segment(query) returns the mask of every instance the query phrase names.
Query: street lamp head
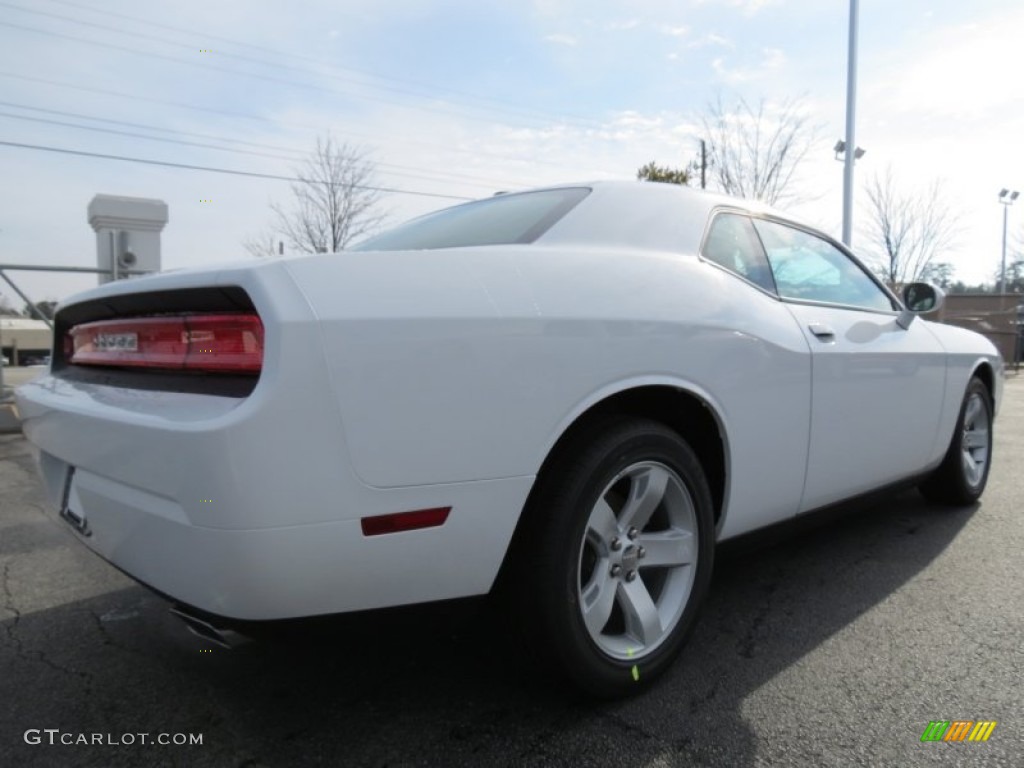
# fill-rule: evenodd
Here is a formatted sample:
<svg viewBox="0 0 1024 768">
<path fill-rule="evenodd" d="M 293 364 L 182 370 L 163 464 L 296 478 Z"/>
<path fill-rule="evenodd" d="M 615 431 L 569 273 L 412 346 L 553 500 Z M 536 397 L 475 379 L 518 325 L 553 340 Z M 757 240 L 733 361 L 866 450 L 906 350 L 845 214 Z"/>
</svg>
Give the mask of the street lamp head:
<svg viewBox="0 0 1024 768">
<path fill-rule="evenodd" d="M 1004 188 L 1000 191 L 999 195 L 999 199 L 1001 200 L 1006 197 L 1009 193 L 1009 189 Z"/>
<path fill-rule="evenodd" d="M 836 143 L 833 149 L 835 154 L 836 160 L 841 160 L 840 155 L 846 152 L 847 148 L 847 144 L 844 140 L 840 139 Z M 865 154 L 866 150 L 856 146 L 853 151 L 853 159 L 858 160 Z"/>
<path fill-rule="evenodd" d="M 1011 193 L 1010 197 L 1010 201 L 1012 202 L 1016 200 L 1019 196 L 1019 192 L 1015 190 Z"/>
</svg>

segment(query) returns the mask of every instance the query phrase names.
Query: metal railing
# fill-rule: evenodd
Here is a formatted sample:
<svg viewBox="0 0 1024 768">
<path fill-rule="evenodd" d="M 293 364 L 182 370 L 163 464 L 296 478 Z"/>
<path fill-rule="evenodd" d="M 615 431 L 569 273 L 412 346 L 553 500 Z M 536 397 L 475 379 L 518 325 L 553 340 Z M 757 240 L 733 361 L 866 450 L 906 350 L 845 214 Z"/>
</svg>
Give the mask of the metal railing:
<svg viewBox="0 0 1024 768">
<path fill-rule="evenodd" d="M 18 271 L 63 272 L 69 273 L 108 274 L 114 279 L 124 276 L 151 274 L 151 271 L 127 269 L 119 266 L 116 258 L 110 269 L 71 266 L 27 265 L 23 264 L 0 264 L 0 276 L 28 306 L 31 312 L 46 324 L 52 333 L 54 324 L 14 282 L 6 273 L 7 270 Z M 0 402 L 6 397 L 3 377 L 3 365 L 0 365 Z M 0 349 L 2 349 L 2 338 L 0 338 Z"/>
</svg>

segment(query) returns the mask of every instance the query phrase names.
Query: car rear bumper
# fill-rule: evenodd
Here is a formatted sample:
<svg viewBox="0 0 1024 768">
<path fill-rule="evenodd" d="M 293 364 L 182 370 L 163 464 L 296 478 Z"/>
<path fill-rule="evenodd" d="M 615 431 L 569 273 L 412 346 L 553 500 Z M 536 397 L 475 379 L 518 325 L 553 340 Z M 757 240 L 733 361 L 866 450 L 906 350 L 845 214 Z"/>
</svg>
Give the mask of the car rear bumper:
<svg viewBox="0 0 1024 768">
<path fill-rule="evenodd" d="M 100 406 L 95 413 L 69 408 L 59 393 L 68 385 L 44 378 L 18 391 L 26 434 L 34 447 L 51 511 L 68 510 L 63 521 L 84 544 L 133 578 L 176 600 L 215 615 L 242 620 L 266 620 L 335 613 L 483 594 L 490 589 L 533 479 L 529 477 L 383 490 L 361 485 L 344 467 L 344 452 L 330 455 L 334 470 L 292 471 L 264 455 L 245 430 L 220 424 L 226 415 L 210 416 L 217 429 L 203 429 L 197 421 L 160 427 L 140 417 L 115 420 Z M 447 520 L 440 527 L 365 537 L 360 518 L 440 506 L 452 507 Z M 318 464 L 308 444 L 290 444 L 292 462 Z M 280 434 L 266 438 L 275 442 L 289 438 Z"/>
<path fill-rule="evenodd" d="M 266 620 L 325 614 L 428 601 L 487 592 L 503 553 L 499 547 L 488 553 L 482 544 L 500 538 L 494 518 L 485 515 L 487 510 L 515 507 L 530 487 L 524 481 L 493 481 L 448 488 L 441 494 L 454 506 L 447 522 L 441 527 L 384 536 L 364 537 L 358 518 L 313 524 L 244 530 L 206 528 L 190 522 L 178 502 L 72 466 L 44 452 L 38 457 L 47 488 L 64 488 L 53 507 L 71 510 L 66 519 L 77 537 L 100 556 L 144 584 L 180 602 L 217 616 L 241 620 Z M 424 497 L 438 498 L 438 489 L 425 488 Z"/>
</svg>

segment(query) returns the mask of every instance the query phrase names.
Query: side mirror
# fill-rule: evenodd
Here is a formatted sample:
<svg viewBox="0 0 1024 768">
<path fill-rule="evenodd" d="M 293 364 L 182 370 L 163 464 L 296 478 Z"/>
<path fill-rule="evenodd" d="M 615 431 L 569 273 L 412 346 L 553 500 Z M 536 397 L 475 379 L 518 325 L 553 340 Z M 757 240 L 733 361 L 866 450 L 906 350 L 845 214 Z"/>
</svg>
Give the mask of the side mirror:
<svg viewBox="0 0 1024 768">
<path fill-rule="evenodd" d="M 940 288 L 931 284 L 922 282 L 915 282 L 905 286 L 902 293 L 903 301 L 905 308 L 896 322 L 905 329 L 909 327 L 915 315 L 936 311 L 942 306 L 945 295 Z"/>
</svg>

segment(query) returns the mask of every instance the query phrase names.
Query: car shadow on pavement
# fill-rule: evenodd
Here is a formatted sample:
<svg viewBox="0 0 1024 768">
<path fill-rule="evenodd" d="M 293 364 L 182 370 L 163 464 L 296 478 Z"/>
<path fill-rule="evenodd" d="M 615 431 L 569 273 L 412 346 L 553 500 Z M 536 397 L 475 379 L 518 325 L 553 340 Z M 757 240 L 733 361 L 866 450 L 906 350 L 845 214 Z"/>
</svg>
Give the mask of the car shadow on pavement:
<svg viewBox="0 0 1024 768">
<path fill-rule="evenodd" d="M 35 613 L 18 614 L 18 596 L 5 574 L 2 597 L 9 616 L 0 625 L 0 764 L 140 765 L 241 766 L 312 765 L 378 766 L 421 765 L 590 765 L 627 764 L 745 765 L 755 762 L 756 737 L 743 712 L 745 699 L 898 590 L 945 550 L 974 513 L 974 508 L 945 510 L 929 507 L 913 492 L 853 512 L 797 525 L 721 546 L 706 608 L 683 655 L 660 683 L 634 698 L 614 703 L 587 703 L 519 661 L 485 601 L 463 601 L 275 626 L 257 641 L 227 652 L 191 635 L 167 611 L 167 603 L 139 587 L 123 589 Z M 74 733 L 202 733 L 203 745 L 172 747 L 27 745 L 23 732 L 46 727 Z M 43 533 L 26 540 L 50 541 Z"/>
</svg>

